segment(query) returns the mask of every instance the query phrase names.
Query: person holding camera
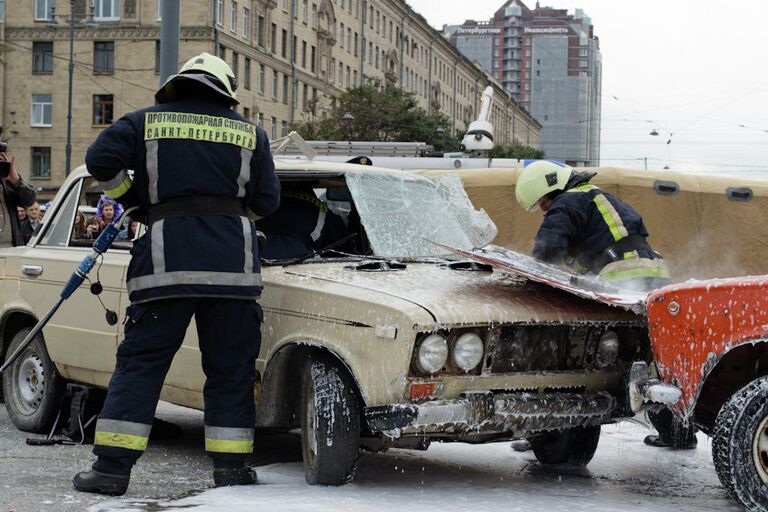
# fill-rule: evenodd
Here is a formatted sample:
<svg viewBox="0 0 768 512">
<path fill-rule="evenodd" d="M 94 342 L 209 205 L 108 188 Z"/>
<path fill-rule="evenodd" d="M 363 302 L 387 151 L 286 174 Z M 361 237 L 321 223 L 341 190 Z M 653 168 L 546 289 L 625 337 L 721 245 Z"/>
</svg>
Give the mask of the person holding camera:
<svg viewBox="0 0 768 512">
<path fill-rule="evenodd" d="M 18 214 L 17 207 L 28 208 L 36 202 L 36 193 L 33 187 L 20 176 L 14 167 L 15 157 L 7 155 L 7 143 L 0 142 L 0 190 L 0 243 L 0 247 L 6 247 L 20 245 L 26 243 L 23 238 Z"/>
</svg>

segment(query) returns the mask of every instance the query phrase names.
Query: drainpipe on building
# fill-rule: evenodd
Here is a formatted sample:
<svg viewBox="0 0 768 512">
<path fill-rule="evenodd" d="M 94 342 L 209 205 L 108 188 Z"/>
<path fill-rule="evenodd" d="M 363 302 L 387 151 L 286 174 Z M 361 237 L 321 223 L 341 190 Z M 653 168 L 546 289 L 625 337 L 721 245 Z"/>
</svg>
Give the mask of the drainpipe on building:
<svg viewBox="0 0 768 512">
<path fill-rule="evenodd" d="M 220 45 L 219 32 L 217 27 L 216 14 L 216 0 L 212 0 L 211 4 L 212 6 L 212 18 L 213 34 L 214 38 L 213 42 L 214 46 L 212 53 L 214 55 L 219 56 L 219 43 Z"/>
<path fill-rule="evenodd" d="M 432 113 L 432 77 L 433 59 L 434 61 L 433 52 L 433 45 L 435 40 L 435 36 L 433 33 L 429 46 L 429 54 L 428 75 L 427 98 L 428 114 L 431 115 Z"/>
<path fill-rule="evenodd" d="M 355 85 L 364 85 L 365 81 L 364 69 L 365 69 L 366 41 L 365 35 L 367 6 L 367 0 L 362 0 L 362 11 L 361 22 L 360 39 L 361 43 L 360 64 L 360 84 Z"/>
<path fill-rule="evenodd" d="M 295 112 L 297 100 L 297 81 L 296 58 L 297 46 L 294 42 L 295 26 L 295 18 L 297 6 L 297 0 L 291 0 L 290 27 L 291 62 L 291 94 L 290 117 L 290 124 L 294 124 L 295 120 Z"/>
<path fill-rule="evenodd" d="M 160 86 L 164 83 L 168 77 L 178 72 L 179 54 L 180 23 L 179 0 L 165 0 L 160 4 L 161 14 L 160 65 Z"/>
<path fill-rule="evenodd" d="M 452 134 L 455 135 L 457 130 L 456 123 L 456 112 L 457 90 L 456 92 L 457 86 L 457 72 L 458 60 L 455 60 L 453 70 L 453 98 L 452 113 L 453 117 L 452 126 Z"/>
<path fill-rule="evenodd" d="M 410 16 L 410 7 L 405 7 L 408 9 L 401 19 L 400 38 L 400 58 L 399 81 L 400 85 L 402 88 L 404 84 L 403 80 L 404 66 L 404 52 L 405 30 L 405 22 Z"/>
</svg>

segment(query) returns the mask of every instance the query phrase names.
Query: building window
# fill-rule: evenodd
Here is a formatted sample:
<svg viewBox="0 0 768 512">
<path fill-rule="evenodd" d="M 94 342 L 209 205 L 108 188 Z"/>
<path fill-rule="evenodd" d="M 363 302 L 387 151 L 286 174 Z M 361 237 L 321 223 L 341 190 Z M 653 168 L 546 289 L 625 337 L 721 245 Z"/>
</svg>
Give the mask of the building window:
<svg viewBox="0 0 768 512">
<path fill-rule="evenodd" d="M 271 116 L 271 139 L 274 140 L 277 138 L 277 118 L 273 116 L 272 118 Z"/>
<path fill-rule="evenodd" d="M 98 21 L 115 21 L 120 19 L 120 0 L 95 0 L 93 4 L 94 10 L 94 19 Z"/>
<path fill-rule="evenodd" d="M 217 56 L 223 60 L 226 60 L 226 48 L 223 44 L 219 44 L 218 50 L 218 54 Z"/>
<path fill-rule="evenodd" d="M 55 0 L 35 0 L 35 15 L 34 19 L 37 21 L 44 21 L 50 19 L 51 11 L 51 7 L 55 4 Z"/>
<path fill-rule="evenodd" d="M 277 100 L 278 90 L 278 72 L 275 70 L 273 70 L 272 73 L 271 95 L 271 96 L 273 100 Z"/>
<path fill-rule="evenodd" d="M 264 120 L 264 114 L 260 112 L 258 115 L 258 126 L 262 128 L 263 128 Z"/>
<path fill-rule="evenodd" d="M 307 45 L 306 41 L 302 41 L 302 47 L 301 64 L 302 68 L 306 69 L 307 65 Z"/>
<path fill-rule="evenodd" d="M 359 42 L 358 38 L 358 34 L 359 33 L 355 32 L 354 37 L 354 54 L 357 58 L 358 54 L 358 46 Z"/>
<path fill-rule="evenodd" d="M 270 50 L 272 54 L 276 53 L 276 40 L 277 28 L 275 23 L 271 23 L 270 44 Z"/>
<path fill-rule="evenodd" d="M 311 18 L 311 25 L 313 29 L 317 29 L 318 25 L 317 24 L 317 5 L 313 3 L 312 5 Z"/>
<path fill-rule="evenodd" d="M 265 68 L 264 64 L 260 64 L 259 67 L 259 94 L 263 95 L 264 94 L 265 86 Z"/>
<path fill-rule="evenodd" d="M 240 77 L 239 70 L 239 54 L 233 50 L 232 55 L 232 70 L 236 78 Z"/>
<path fill-rule="evenodd" d="M 281 55 L 283 58 L 287 58 L 287 32 L 284 28 L 282 31 L 281 40 Z"/>
<path fill-rule="evenodd" d="M 98 126 L 111 124 L 113 121 L 113 95 L 110 94 L 106 95 L 93 95 L 93 124 Z"/>
<path fill-rule="evenodd" d="M 243 110 L 243 116 L 248 120 L 250 120 L 251 113 L 251 109 L 248 107 L 244 107 Z"/>
<path fill-rule="evenodd" d="M 237 31 L 237 15 L 238 7 L 237 2 L 233 1 L 232 0 L 231 7 L 231 20 L 230 29 L 233 33 Z"/>
<path fill-rule="evenodd" d="M 345 27 L 344 22 L 340 23 L 340 27 L 339 46 L 340 48 L 344 48 L 344 39 Z"/>
<path fill-rule="evenodd" d="M 308 0 L 302 0 L 302 22 L 305 24 L 309 23 L 308 22 Z"/>
<path fill-rule="evenodd" d="M 159 73 L 160 71 L 160 50 L 161 46 L 160 44 L 160 40 L 156 40 L 155 43 L 155 73 Z"/>
<path fill-rule="evenodd" d="M 316 70 L 316 48 L 313 44 L 311 47 L 310 61 L 310 65 L 311 71 L 313 74 Z"/>
<path fill-rule="evenodd" d="M 251 59 L 246 56 L 244 60 L 243 83 L 245 90 L 250 90 L 251 86 Z"/>
<path fill-rule="evenodd" d="M 288 132 L 288 128 L 287 121 L 283 120 L 282 122 L 281 120 L 281 136 L 286 136 Z"/>
<path fill-rule="evenodd" d="M 257 28 L 256 26 L 257 33 L 257 44 L 263 47 L 265 46 L 264 37 L 264 26 L 265 20 L 263 16 L 257 16 Z"/>
<path fill-rule="evenodd" d="M 286 74 L 283 77 L 283 95 L 282 100 L 283 104 L 288 105 L 289 101 L 288 99 L 289 93 L 289 78 Z"/>
<path fill-rule="evenodd" d="M 32 110 L 31 127 L 48 127 L 52 126 L 52 96 L 49 94 L 32 94 Z"/>
<path fill-rule="evenodd" d="M 51 74 L 53 70 L 53 42 L 33 42 L 33 74 Z"/>
<path fill-rule="evenodd" d="M 308 86 L 307 84 L 303 84 L 302 91 L 302 109 L 304 112 L 308 111 Z"/>
<path fill-rule="evenodd" d="M 51 173 L 51 147 L 31 147 L 31 162 L 32 160 L 31 175 L 32 178 L 49 178 Z"/>
<path fill-rule="evenodd" d="M 96 41 L 94 44 L 94 56 L 93 69 L 94 73 L 103 74 L 114 74 L 114 42 L 111 41 L 107 42 L 102 42 Z"/>
<path fill-rule="evenodd" d="M 250 11 L 248 8 L 244 8 L 243 13 L 243 37 L 249 40 L 250 36 Z"/>
<path fill-rule="evenodd" d="M 214 13 L 216 25 L 223 26 L 223 12 L 224 8 L 223 4 L 223 0 L 215 0 Z"/>
</svg>

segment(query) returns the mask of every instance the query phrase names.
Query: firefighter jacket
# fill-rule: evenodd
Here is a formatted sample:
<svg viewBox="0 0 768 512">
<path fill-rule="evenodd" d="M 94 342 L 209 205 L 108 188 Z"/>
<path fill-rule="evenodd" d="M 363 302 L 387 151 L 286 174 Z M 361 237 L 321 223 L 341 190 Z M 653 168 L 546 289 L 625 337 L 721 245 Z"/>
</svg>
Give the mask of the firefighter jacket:
<svg viewBox="0 0 768 512">
<path fill-rule="evenodd" d="M 267 216 L 279 206 L 280 186 L 276 176 L 266 133 L 224 105 L 210 100 L 195 99 L 164 103 L 127 114 L 101 133 L 88 150 L 85 160 L 89 171 L 102 185 L 106 195 L 128 206 L 138 204 L 142 212 L 150 212 L 159 205 L 180 204 L 182 212 L 151 222 L 146 234 L 134 243 L 127 278 L 129 297 L 133 303 L 178 296 L 258 297 L 262 288 L 256 228 L 244 213 L 246 207 L 259 216 Z M 202 197 L 242 203 L 243 213 L 201 212 L 193 208 L 191 214 L 184 215 L 184 204 L 194 206 Z M 133 180 L 128 175 L 129 168 L 134 171 Z"/>
<path fill-rule="evenodd" d="M 660 254 L 652 250 L 646 240 L 648 232 L 640 215 L 627 204 L 588 182 L 596 173 L 574 173 L 564 192 L 555 197 L 545 215 L 541 226 L 535 238 L 533 256 L 545 262 L 558 265 L 564 262 L 571 262 L 577 271 L 598 274 L 608 280 L 641 279 L 669 279 L 669 273 Z"/>
</svg>

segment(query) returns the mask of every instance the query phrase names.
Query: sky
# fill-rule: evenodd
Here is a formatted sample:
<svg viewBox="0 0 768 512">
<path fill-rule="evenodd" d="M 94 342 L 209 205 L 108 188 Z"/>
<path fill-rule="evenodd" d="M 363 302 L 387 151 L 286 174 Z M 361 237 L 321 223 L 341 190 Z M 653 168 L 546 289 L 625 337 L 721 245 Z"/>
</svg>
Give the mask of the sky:
<svg viewBox="0 0 768 512">
<path fill-rule="evenodd" d="M 646 0 L 640 3 L 621 0 L 541 0 L 541 5 L 573 11 L 579 7 L 591 18 L 600 42 L 603 63 L 601 165 L 661 170 L 666 166 L 675 171 L 728 173 L 745 177 L 768 177 L 768 37 L 765 26 L 768 15 L 768 3 L 764 0 L 735 0 L 731 2 L 708 0 Z M 469 2 L 438 0 L 407 0 L 433 27 L 442 28 L 443 24 L 459 24 L 466 19 L 488 20 L 505 0 L 473 0 Z M 522 0 L 530 9 L 535 7 L 535 0 Z M 660 135 L 649 135 L 654 128 Z"/>
</svg>

